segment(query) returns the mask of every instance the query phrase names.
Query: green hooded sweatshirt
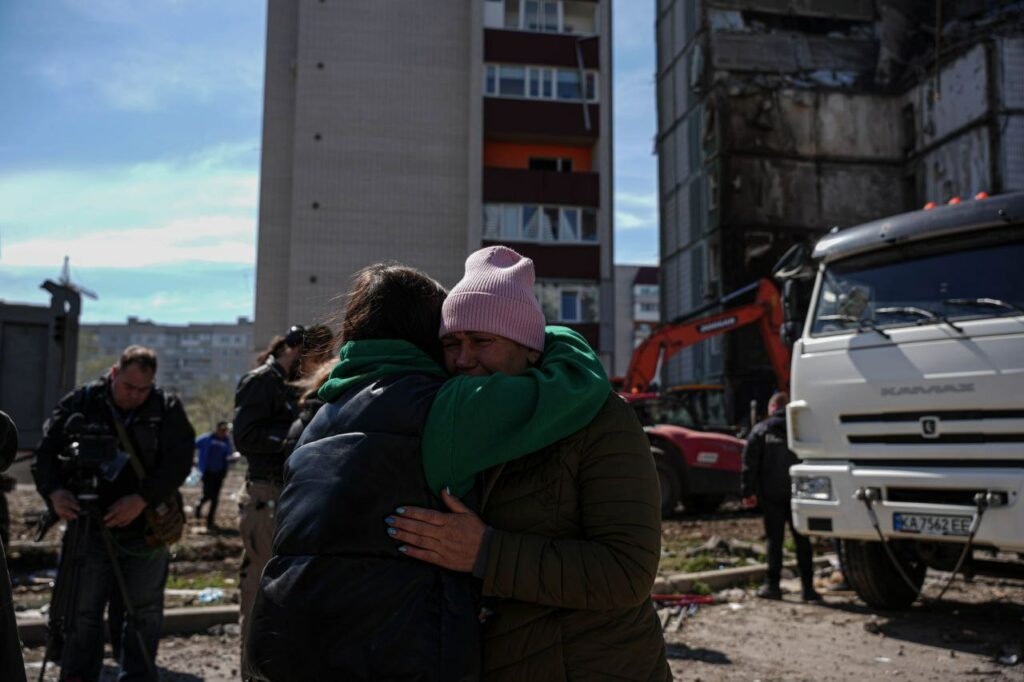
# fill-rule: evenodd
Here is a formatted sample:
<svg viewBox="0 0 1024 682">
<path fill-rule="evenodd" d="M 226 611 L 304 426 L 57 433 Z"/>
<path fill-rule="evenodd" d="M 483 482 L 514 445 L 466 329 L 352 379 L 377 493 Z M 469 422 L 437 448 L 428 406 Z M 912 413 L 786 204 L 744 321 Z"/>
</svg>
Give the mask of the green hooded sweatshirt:
<svg viewBox="0 0 1024 682">
<path fill-rule="evenodd" d="M 610 385 L 601 363 L 586 341 L 577 333 L 565 327 L 551 326 L 546 328 L 544 353 L 539 364 L 514 377 L 499 373 L 484 377 L 456 376 L 445 382 L 437 393 L 427 419 L 421 445 L 424 471 L 430 488 L 437 493 L 447 485 L 457 497 L 472 488 L 476 474 L 498 464 L 512 460 L 552 444 L 588 425 L 609 397 Z M 410 342 L 398 340 L 349 341 L 341 348 L 340 359 L 318 396 L 330 403 L 354 385 L 390 374 L 418 372 L 446 376 L 444 369 Z"/>
</svg>

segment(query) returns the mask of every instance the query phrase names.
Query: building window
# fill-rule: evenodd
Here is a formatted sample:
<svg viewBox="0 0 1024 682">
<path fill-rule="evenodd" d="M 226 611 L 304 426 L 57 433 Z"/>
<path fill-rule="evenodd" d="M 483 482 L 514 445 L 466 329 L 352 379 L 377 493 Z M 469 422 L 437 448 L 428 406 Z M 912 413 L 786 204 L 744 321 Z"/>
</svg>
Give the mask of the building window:
<svg viewBox="0 0 1024 682">
<path fill-rule="evenodd" d="M 598 102 L 598 72 L 590 70 L 582 72 L 576 69 L 558 69 L 552 67 L 486 64 L 484 70 L 484 95 L 494 97 L 552 100 L 577 102 L 581 101 Z"/>
<path fill-rule="evenodd" d="M 498 93 L 497 82 L 497 67 L 489 64 L 485 68 L 485 79 L 484 92 L 488 95 L 495 95 Z"/>
<path fill-rule="evenodd" d="M 561 32 L 561 27 L 559 2 L 553 1 L 524 0 L 523 5 L 523 26 L 526 30 L 548 32 Z"/>
<path fill-rule="evenodd" d="M 505 204 L 484 204 L 482 234 L 485 239 L 498 239 L 510 241 L 524 241 L 554 243 L 593 243 L 597 241 L 596 214 L 594 209 L 563 206 L 548 206 Z"/>
<path fill-rule="evenodd" d="M 598 287 L 594 284 L 575 282 L 539 281 L 536 286 L 536 293 L 547 321 L 554 323 L 590 323 L 598 321 Z"/>
<path fill-rule="evenodd" d="M 484 24 L 488 27 L 500 27 L 530 31 L 559 33 L 592 34 L 596 32 L 598 23 L 596 3 L 571 0 L 484 0 Z"/>
<path fill-rule="evenodd" d="M 526 95 L 525 82 L 526 71 L 523 67 L 509 66 L 501 66 L 499 72 L 500 74 L 498 86 L 499 88 L 498 92 L 501 96 L 516 97 L 522 97 Z"/>
<path fill-rule="evenodd" d="M 557 93 L 557 98 L 561 100 L 567 100 L 572 101 L 581 99 L 582 93 L 580 86 L 580 72 L 571 70 L 558 70 L 557 75 L 558 84 Z"/>
<path fill-rule="evenodd" d="M 563 290 L 561 294 L 560 317 L 561 321 L 571 322 L 575 322 L 579 321 L 579 292 L 575 291 L 567 291 Z"/>
<path fill-rule="evenodd" d="M 560 172 L 572 172 L 573 168 L 573 164 L 572 159 L 566 158 L 530 157 L 528 163 L 528 169 L 533 170 Z"/>
<path fill-rule="evenodd" d="M 581 214 L 582 223 L 581 224 L 581 240 L 585 242 L 597 242 L 597 215 L 595 209 L 582 209 Z"/>
</svg>

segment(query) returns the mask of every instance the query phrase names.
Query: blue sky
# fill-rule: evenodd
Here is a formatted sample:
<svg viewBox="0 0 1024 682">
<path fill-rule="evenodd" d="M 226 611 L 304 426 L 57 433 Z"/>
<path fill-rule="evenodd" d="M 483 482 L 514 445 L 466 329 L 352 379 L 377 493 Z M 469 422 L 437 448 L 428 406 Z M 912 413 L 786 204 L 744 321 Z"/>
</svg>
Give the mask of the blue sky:
<svg viewBox="0 0 1024 682">
<path fill-rule="evenodd" d="M 228 321 L 253 312 L 266 2 L 257 0 L 46 0 L 0 2 L 0 169 L 0 300 L 42 303 L 48 299 L 38 284 L 58 275 L 64 255 L 70 255 L 73 279 L 99 293 L 99 300 L 84 302 L 83 322 L 119 321 L 133 314 L 159 322 Z M 655 129 L 653 17 L 655 0 L 619 0 L 614 6 L 616 262 L 655 263 L 657 259 L 656 164 L 651 152 Z"/>
</svg>

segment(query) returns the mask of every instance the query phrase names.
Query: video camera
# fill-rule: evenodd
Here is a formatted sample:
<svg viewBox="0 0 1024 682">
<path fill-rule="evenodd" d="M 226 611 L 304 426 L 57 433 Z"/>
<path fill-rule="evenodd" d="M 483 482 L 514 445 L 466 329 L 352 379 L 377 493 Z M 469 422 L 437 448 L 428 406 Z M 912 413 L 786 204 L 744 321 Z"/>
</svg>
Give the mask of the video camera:
<svg viewBox="0 0 1024 682">
<path fill-rule="evenodd" d="M 118 438 L 106 423 L 87 423 L 83 414 L 75 413 L 69 417 L 65 425 L 65 432 L 71 441 L 60 455 L 61 467 L 70 489 L 80 497 L 84 494 L 94 493 L 100 476 L 113 481 L 125 463 L 125 456 L 118 447 Z"/>
<path fill-rule="evenodd" d="M 64 430 L 70 442 L 58 456 L 61 482 L 83 503 L 98 500 L 99 477 L 114 480 L 128 459 L 118 446 L 118 438 L 105 423 L 87 423 L 83 413 L 73 413 L 66 421 Z M 35 540 L 39 542 L 60 519 L 48 503 L 46 512 L 40 517 L 36 530 Z"/>
</svg>

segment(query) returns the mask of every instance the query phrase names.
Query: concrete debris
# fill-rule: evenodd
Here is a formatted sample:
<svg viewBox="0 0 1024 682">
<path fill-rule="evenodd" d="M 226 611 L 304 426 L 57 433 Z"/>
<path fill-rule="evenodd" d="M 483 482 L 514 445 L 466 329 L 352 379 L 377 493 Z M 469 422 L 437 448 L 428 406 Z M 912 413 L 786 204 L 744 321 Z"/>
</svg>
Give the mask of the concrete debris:
<svg viewBox="0 0 1024 682">
<path fill-rule="evenodd" d="M 883 635 L 883 623 L 873 616 L 870 620 L 864 623 L 863 628 L 867 633 Z"/>
</svg>

